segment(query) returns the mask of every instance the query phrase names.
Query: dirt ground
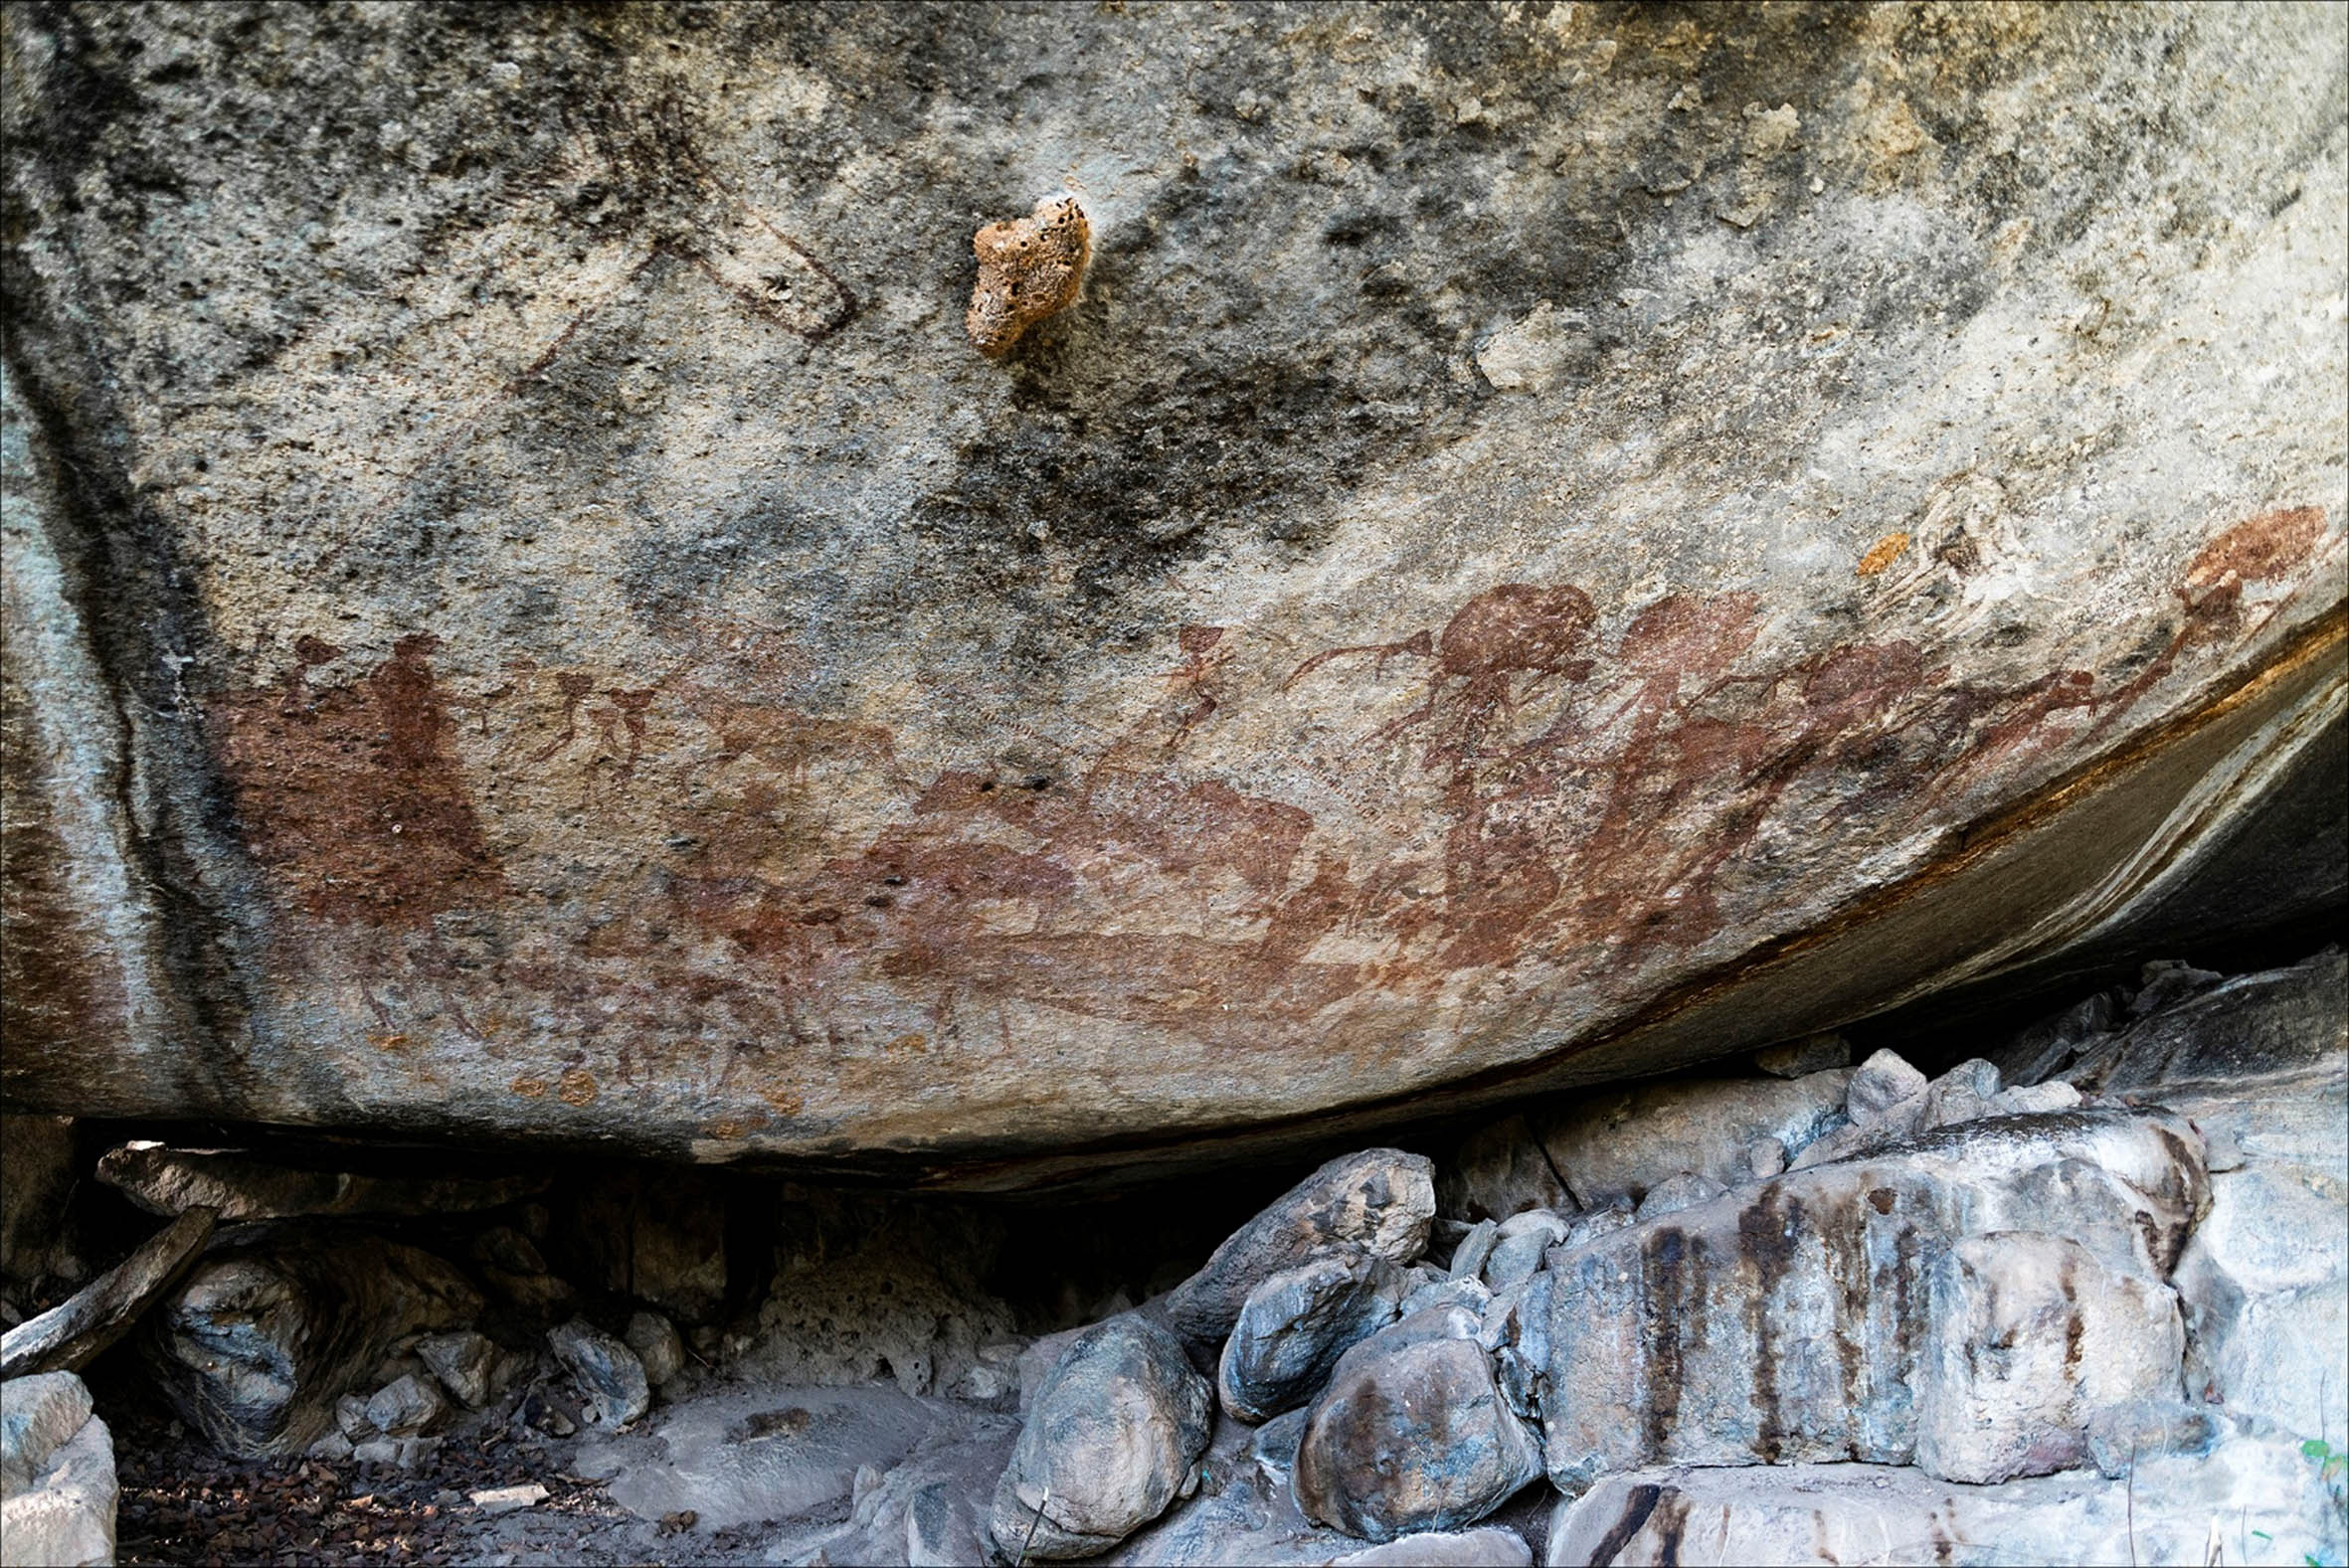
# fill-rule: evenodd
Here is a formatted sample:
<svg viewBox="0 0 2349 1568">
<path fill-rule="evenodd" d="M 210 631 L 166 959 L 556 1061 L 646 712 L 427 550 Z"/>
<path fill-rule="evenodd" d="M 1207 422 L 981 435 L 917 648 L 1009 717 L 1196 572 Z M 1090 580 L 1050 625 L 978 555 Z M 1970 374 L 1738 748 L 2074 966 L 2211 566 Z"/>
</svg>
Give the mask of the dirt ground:
<svg viewBox="0 0 2349 1568">
<path fill-rule="evenodd" d="M 445 1436 L 439 1449 L 415 1471 L 302 1458 L 243 1462 L 220 1457 L 154 1402 L 134 1401 L 112 1423 L 119 1484 L 117 1563 L 219 1568 L 226 1565 L 485 1564 L 504 1568 L 572 1564 L 759 1564 L 771 1561 L 779 1523 L 704 1532 L 685 1519 L 639 1520 L 612 1501 L 603 1483 L 568 1474 L 577 1443 L 530 1432 L 497 1406 Z M 536 1482 L 548 1491 L 537 1503 L 498 1514 L 470 1501 L 474 1491 Z"/>
</svg>

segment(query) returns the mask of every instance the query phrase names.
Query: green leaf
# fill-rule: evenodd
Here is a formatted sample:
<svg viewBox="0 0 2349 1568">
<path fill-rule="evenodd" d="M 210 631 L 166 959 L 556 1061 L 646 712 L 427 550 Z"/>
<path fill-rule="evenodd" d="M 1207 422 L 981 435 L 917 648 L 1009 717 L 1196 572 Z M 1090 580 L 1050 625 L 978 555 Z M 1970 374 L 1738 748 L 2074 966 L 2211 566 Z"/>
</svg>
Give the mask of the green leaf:
<svg viewBox="0 0 2349 1568">
<path fill-rule="evenodd" d="M 2321 1439 L 2312 1438 L 2304 1440 L 2300 1446 L 2300 1452 L 2306 1457 L 2322 1460 L 2329 1454 L 2330 1444 Z"/>
</svg>

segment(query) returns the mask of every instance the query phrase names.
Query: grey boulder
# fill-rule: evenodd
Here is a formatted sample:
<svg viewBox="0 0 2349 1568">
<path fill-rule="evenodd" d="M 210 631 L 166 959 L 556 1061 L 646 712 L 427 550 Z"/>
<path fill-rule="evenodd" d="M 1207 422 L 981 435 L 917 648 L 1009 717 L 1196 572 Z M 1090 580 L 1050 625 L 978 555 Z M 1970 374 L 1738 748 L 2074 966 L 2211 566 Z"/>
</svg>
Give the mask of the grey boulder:
<svg viewBox="0 0 2349 1568">
<path fill-rule="evenodd" d="M 1504 1526 L 1486 1526 L 1458 1532 L 1423 1532 L 1400 1537 L 1335 1558 L 1329 1568 L 1531 1568 L 1533 1554 L 1524 1536 Z"/>
<path fill-rule="evenodd" d="M 117 1485 L 111 1438 L 105 1423 L 92 1414 L 89 1392 L 78 1375 L 56 1372 L 0 1381 L 0 1553 L 12 1568 L 90 1568 L 114 1562 Z"/>
<path fill-rule="evenodd" d="M 656 1312 L 638 1311 L 632 1315 L 624 1338 L 636 1355 L 650 1385 L 657 1387 L 675 1377 L 683 1367 L 684 1353 L 682 1341 L 675 1327 L 666 1316 Z"/>
<path fill-rule="evenodd" d="M 1640 1202 L 1634 1216 L 1640 1222 L 1645 1222 L 1708 1202 L 1726 1191 L 1722 1183 L 1701 1173 L 1690 1172 L 1671 1178 L 1652 1189 Z"/>
<path fill-rule="evenodd" d="M 1223 1242 L 1199 1271 L 1177 1287 L 1167 1302 L 1168 1316 L 1177 1330 L 1200 1341 L 1214 1341 L 1228 1333 L 1249 1294 L 1267 1278 L 1333 1246 L 1349 1245 L 1396 1264 L 1411 1264 L 1425 1249 L 1435 1206 L 1432 1162 L 1425 1157 L 1390 1148 L 1374 1148 L 1330 1160 L 1297 1184 Z"/>
<path fill-rule="evenodd" d="M 1308 1518 L 1355 1536 L 1382 1542 L 1413 1531 L 1458 1529 L 1483 1518 L 1542 1473 L 1542 1452 L 1538 1432 L 1514 1409 L 1496 1377 L 1494 1359 L 1475 1336 L 1479 1321 L 1463 1311 L 1441 1308 L 1404 1319 L 1347 1351 L 1308 1416 L 1292 1480 L 1298 1506 Z"/>
<path fill-rule="evenodd" d="M 2045 1085 L 2011 1094 L 2002 1089 L 1999 1070 L 1989 1061 L 1977 1058 L 1962 1062 L 1931 1080 L 1889 1050 L 1877 1052 L 1863 1070 L 1876 1069 L 1865 1106 L 1855 1098 L 1849 1123 L 1826 1133 L 1788 1162 L 1797 1169 L 1889 1150 L 1932 1131 L 1988 1117 L 2067 1109 L 2080 1098 L 2067 1086 Z"/>
<path fill-rule="evenodd" d="M 400 1341 L 468 1324 L 481 1310 L 480 1297 L 451 1266 L 431 1254 L 366 1233 L 296 1226 L 254 1237 L 209 1255 L 155 1311 L 142 1334 L 141 1351 L 173 1407 L 226 1454 L 249 1457 L 301 1453 L 333 1424 L 336 1398 L 371 1376 Z"/>
<path fill-rule="evenodd" d="M 79 1376 L 70 1372 L 51 1372 L 0 1381 L 0 1495 L 12 1496 L 28 1487 L 36 1477 L 48 1468 L 51 1455 L 73 1437 L 91 1416 L 92 1405 L 89 1389 Z"/>
<path fill-rule="evenodd" d="M 1327 1253 L 1270 1277 L 1250 1293 L 1227 1339 L 1218 1366 L 1217 1389 L 1224 1409 L 1236 1419 L 1253 1425 L 1309 1400 L 1346 1349 L 1393 1320 L 1411 1278 L 1380 1257 L 1351 1249 Z"/>
<path fill-rule="evenodd" d="M 1892 1050 L 1878 1050 L 1853 1073 L 1847 1090 L 1847 1113 L 1854 1124 L 1863 1127 L 1874 1124 L 1898 1105 L 1923 1092 L 1927 1085 L 1926 1076 Z"/>
<path fill-rule="evenodd" d="M 1195 1481 L 1195 1467 L 1209 1440 L 1214 1399 L 1206 1380 L 1193 1371 L 1178 1337 L 1149 1318 L 1127 1313 L 1090 1328 L 1073 1342 L 1040 1385 L 994 1492 L 988 1532 L 1005 1559 L 1065 1559 L 1104 1551 L 1159 1515 Z"/>
<path fill-rule="evenodd" d="M 436 1379 L 468 1408 L 481 1409 L 500 1389 L 501 1375 L 510 1368 L 509 1353 L 473 1329 L 425 1336 L 414 1348 Z"/>
<path fill-rule="evenodd" d="M 1602 1207 L 1621 1197 L 1636 1203 L 1655 1185 L 1686 1172 L 1699 1172 L 1728 1187 L 1746 1179 L 1754 1142 L 1775 1137 L 1787 1150 L 1799 1150 L 1843 1122 L 1848 1069 L 1790 1079 L 1770 1078 L 1650 1084 L 1604 1094 L 1549 1122 L 1542 1131 L 1543 1145 L 1578 1202 L 1585 1208 Z"/>
<path fill-rule="evenodd" d="M 1897 1152 L 1799 1170 L 1713 1202 L 1618 1230 L 1553 1256 L 1539 1303 L 1529 1298 L 1526 1353 L 1538 1363 L 1547 1470 L 1562 1491 L 1579 1489 L 1601 1474 L 1659 1464 L 1747 1465 L 1847 1460 L 1949 1465 L 1963 1474 L 2041 1472 L 2079 1462 L 2087 1424 L 2105 1402 L 2138 1398 L 2160 1380 L 2147 1367 L 2179 1349 L 2167 1275 L 2209 1198 L 2199 1139 L 2181 1118 L 2110 1110 L 1987 1119 L 1929 1133 Z M 2069 1341 L 2116 1356 L 2112 1376 L 2065 1357 Z M 1955 1434 L 1978 1421 L 1987 1435 L 1974 1447 Z M 2020 1326 L 2031 1345 L 2018 1352 L 2004 1342 Z M 2142 1357 L 2124 1341 L 2145 1334 Z"/>
<path fill-rule="evenodd" d="M 1530 1208 L 1571 1209 L 1573 1201 L 1525 1115 L 1513 1115 L 1482 1129 L 1464 1138 L 1449 1162 L 1439 1168 L 1437 1179 L 1438 1209 L 1444 1215 L 1469 1220 L 1502 1220 Z"/>
<path fill-rule="evenodd" d="M 1482 1269 L 1482 1278 L 1496 1294 L 1539 1271 L 1548 1248 L 1563 1240 L 1570 1233 L 1570 1221 L 1552 1211 L 1536 1208 L 1512 1217 L 1500 1227 L 1496 1242 Z"/>
<path fill-rule="evenodd" d="M 1914 1468 L 1856 1464 L 1815 1464 L 1753 1469 L 1657 1469 L 1607 1476 L 1554 1511 L 1543 1561 L 1561 1568 L 1605 1561 L 1619 1568 L 1679 1563 L 1871 1564 L 2044 1564 L 2335 1562 L 2344 1552 L 2343 1517 L 2296 1447 L 2280 1439 L 2237 1436 L 2206 1453 L 2140 1453 L 2126 1477 L 2077 1470 L 1990 1486 L 1951 1484 Z"/>
<path fill-rule="evenodd" d="M 365 1410 L 367 1422 L 385 1437 L 400 1438 L 422 1434 L 446 1413 L 449 1404 L 440 1389 L 432 1380 L 405 1373 L 377 1391 L 367 1402 Z"/>
<path fill-rule="evenodd" d="M 548 1331 L 548 1344 L 589 1403 L 591 1418 L 609 1432 L 638 1420 L 649 1407 L 649 1391 L 644 1366 L 628 1344 L 581 1319 L 573 1319 Z"/>
</svg>

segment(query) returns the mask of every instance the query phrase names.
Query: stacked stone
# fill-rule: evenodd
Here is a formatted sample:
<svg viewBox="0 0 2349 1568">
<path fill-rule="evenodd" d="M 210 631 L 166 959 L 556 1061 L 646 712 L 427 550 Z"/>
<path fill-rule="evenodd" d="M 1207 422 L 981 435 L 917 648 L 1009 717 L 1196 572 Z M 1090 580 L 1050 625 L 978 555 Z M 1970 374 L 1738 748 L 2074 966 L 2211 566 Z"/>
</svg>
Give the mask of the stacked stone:
<svg viewBox="0 0 2349 1568">
<path fill-rule="evenodd" d="M 2176 1270 L 2252 1272 L 2196 1229 L 2212 1209 L 2212 1162 L 2195 1122 L 2142 1096 L 2087 1100 L 2064 1077 L 2010 1087 L 1995 1063 L 1972 1059 L 1931 1078 L 1888 1050 L 1857 1065 L 1831 1036 L 1765 1054 L 1761 1079 L 1643 1086 L 1539 1122 L 1516 1116 L 1471 1137 L 1440 1176 L 1426 1157 L 1385 1147 L 1331 1161 L 1264 1210 L 1169 1297 L 1035 1350 L 1042 1367 L 1018 1446 L 997 1486 L 990 1531 L 1007 1560 L 1091 1556 L 1134 1536 L 1119 1561 L 1176 1560 L 1220 1532 L 1312 1555 L 1345 1538 L 1383 1542 L 1477 1525 L 1545 1475 L 1563 1496 L 1552 1543 L 1607 1536 L 1590 1511 L 1645 1506 L 1614 1481 L 1659 1467 L 1886 1467 L 1904 1477 L 1892 1492 L 1978 1487 L 2105 1466 L 2122 1450 L 2172 1457 L 2240 1438 L 2185 1383 L 2190 1306 L 2214 1356 L 2253 1362 L 2238 1325 L 2264 1310 L 2315 1320 L 2329 1303 L 2182 1303 Z M 2093 1082 L 2132 1082 L 2127 1047 L 2074 1043 Z M 1152 1525 L 1204 1482 L 1210 1495 Z"/>
</svg>

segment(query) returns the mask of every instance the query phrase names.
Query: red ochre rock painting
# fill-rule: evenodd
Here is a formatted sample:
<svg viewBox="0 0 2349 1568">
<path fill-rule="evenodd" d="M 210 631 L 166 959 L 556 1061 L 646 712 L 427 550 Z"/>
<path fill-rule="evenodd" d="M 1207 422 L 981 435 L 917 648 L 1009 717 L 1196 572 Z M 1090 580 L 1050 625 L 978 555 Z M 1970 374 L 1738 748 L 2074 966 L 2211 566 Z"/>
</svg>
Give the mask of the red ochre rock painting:
<svg viewBox="0 0 2349 1568">
<path fill-rule="evenodd" d="M 299 907 L 330 919 L 386 927 L 412 927 L 445 910 L 496 900 L 505 890 L 448 739 L 452 722 L 429 661 L 439 638 L 422 632 L 400 637 L 390 658 L 352 684 L 318 686 L 311 672 L 340 662 L 344 650 L 307 635 L 295 641 L 295 663 L 280 686 L 239 693 L 216 708 L 221 761 L 235 787 L 248 850 Z"/>
<path fill-rule="evenodd" d="M 539 766 L 584 752 L 623 796 L 689 831 L 697 850 L 673 871 L 632 879 L 617 915 L 578 935 L 543 931 L 469 981 L 429 942 L 374 954 L 412 979 L 488 986 L 464 1032 L 503 1052 L 512 1012 L 554 1013 L 580 1047 L 565 1083 L 614 1087 L 680 1072 L 680 1041 L 699 1041 L 694 1089 L 768 1094 L 780 1116 L 801 1104 L 782 1084 L 812 1059 L 841 1065 L 972 1041 L 994 1047 L 1004 1000 L 1175 1032 L 1211 1047 L 1262 1048 L 1365 989 L 1429 996 L 1465 970 L 1505 969 L 1532 957 L 1598 980 L 1764 912 L 1782 881 L 1853 833 L 1942 808 L 1954 823 L 1963 796 L 2110 729 L 2194 648 L 2256 633 L 2244 587 L 2290 577 L 2324 541 L 2320 508 L 2273 510 L 2227 529 L 2194 558 L 2173 589 L 2180 609 L 2166 647 L 2124 679 L 2065 668 L 2003 686 L 1964 679 L 1911 639 L 1855 640 L 1774 664 L 1757 658 L 1763 608 L 1752 594 L 1670 594 L 1638 610 L 1608 646 L 1592 599 L 1572 585 L 1505 584 L 1469 600 L 1442 627 L 1306 657 L 1269 696 L 1355 712 L 1348 686 L 1407 678 L 1414 706 L 1359 736 L 1374 763 L 1415 778 L 1440 814 L 1425 865 L 1405 846 L 1360 867 L 1303 808 L 1185 774 L 1185 749 L 1220 708 L 1247 702 L 1220 674 L 1243 630 L 1186 626 L 1172 696 L 1153 719 L 1080 766 L 1029 779 L 951 770 L 923 784 L 908 777 L 887 727 L 810 715 L 673 673 L 637 688 L 583 673 L 556 674 L 533 746 L 504 754 Z M 442 911 L 509 902 L 449 743 L 451 722 L 420 633 L 364 678 L 320 686 L 342 650 L 303 638 L 283 682 L 221 703 L 221 749 L 253 854 L 292 905 L 333 923 L 409 931 Z M 907 806 L 902 819 L 799 875 L 776 875 L 786 799 L 816 769 L 870 776 Z M 861 1028 L 850 1021 L 876 985 L 928 1012 L 926 1028 Z M 1197 907 L 1189 932 L 1116 929 L 1121 913 Z M 704 787 L 728 769 L 752 776 L 729 793 Z M 1316 956 L 1335 935 L 1351 958 Z"/>
</svg>

